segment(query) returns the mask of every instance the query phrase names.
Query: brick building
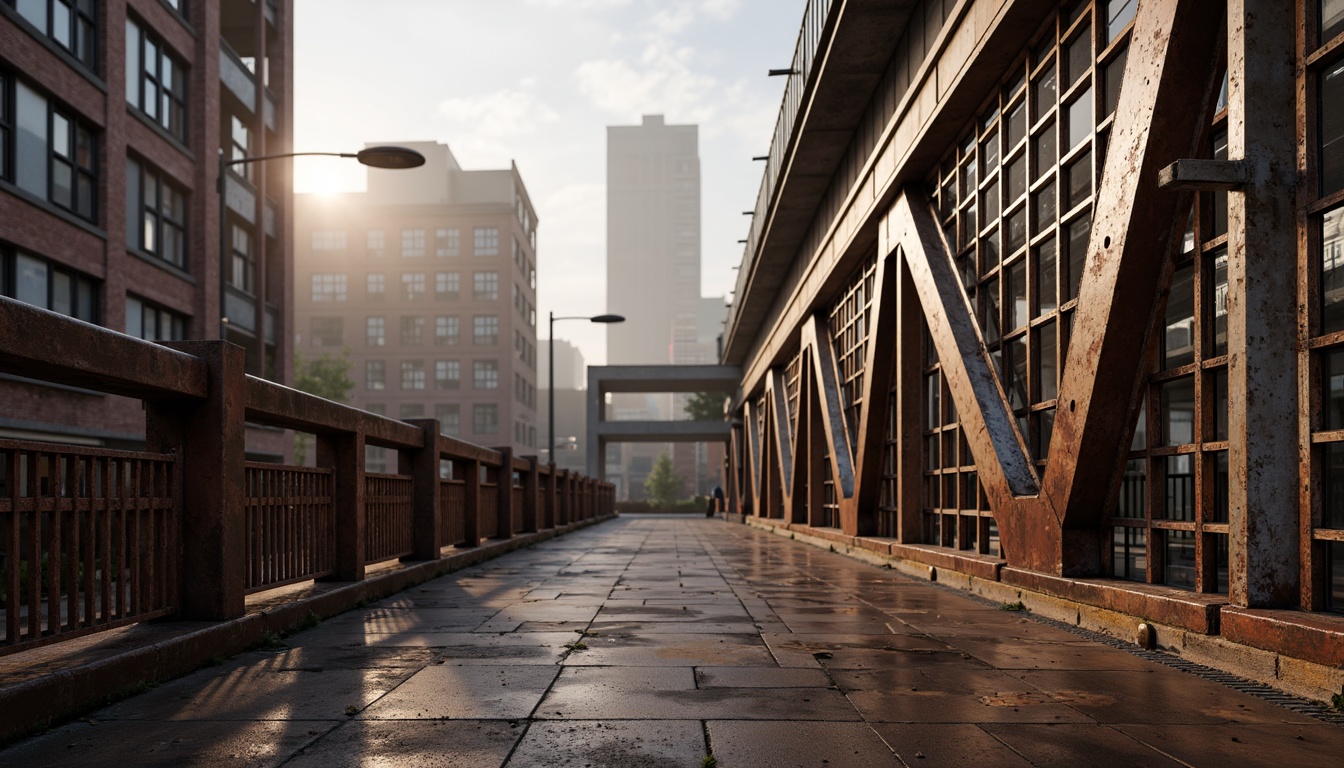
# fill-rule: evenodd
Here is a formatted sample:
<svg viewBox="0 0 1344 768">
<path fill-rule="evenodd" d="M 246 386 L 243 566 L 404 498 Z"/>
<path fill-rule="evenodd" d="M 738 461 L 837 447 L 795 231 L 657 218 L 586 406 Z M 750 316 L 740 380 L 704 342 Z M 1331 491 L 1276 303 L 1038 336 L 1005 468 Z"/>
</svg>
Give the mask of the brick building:
<svg viewBox="0 0 1344 768">
<path fill-rule="evenodd" d="M 225 338 L 248 349 L 248 371 L 284 380 L 290 365 L 287 341 L 289 164 L 282 161 L 234 167 L 226 173 L 227 234 L 221 237 L 217 154 L 231 159 L 290 151 L 292 131 L 292 4 L 289 0 L 204 2 L 177 0 L 6 0 L 0 3 L 0 294 L 142 338 L 162 341 Z M 131 448 L 143 442 L 144 417 L 139 402 L 7 376 L 0 378 L 0 437 L 42 439 Z M 251 430 L 247 441 L 253 458 L 281 458 L 285 442 L 279 430 Z M 221 258 L 221 242 L 228 242 L 229 258 Z"/>
<path fill-rule="evenodd" d="M 304 194 L 296 197 L 296 279 L 295 322 L 297 347 L 307 360 L 348 350 L 355 387 L 351 402 L 361 408 L 398 419 L 438 418 L 443 432 L 481 445 L 511 447 L 521 455 L 535 454 L 543 428 L 537 417 L 536 260 L 536 215 L 516 166 L 503 170 L 463 170 L 446 145 L 429 142 L 402 144 L 423 153 L 427 164 L 415 170 L 368 170 L 368 192 L 333 195 Z M 374 450 L 372 468 L 383 462 Z"/>
</svg>

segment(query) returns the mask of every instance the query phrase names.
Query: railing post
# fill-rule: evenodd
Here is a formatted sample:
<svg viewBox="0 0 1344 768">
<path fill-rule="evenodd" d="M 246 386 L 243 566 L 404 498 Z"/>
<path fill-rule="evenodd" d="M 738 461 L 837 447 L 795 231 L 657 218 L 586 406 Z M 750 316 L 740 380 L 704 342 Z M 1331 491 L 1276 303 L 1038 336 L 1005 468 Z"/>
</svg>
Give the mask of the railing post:
<svg viewBox="0 0 1344 768">
<path fill-rule="evenodd" d="M 533 533 L 539 530 L 539 503 L 540 467 L 537 455 L 524 457 L 530 464 L 524 478 L 524 504 L 522 512 L 523 532 L 528 533 Z"/>
<path fill-rule="evenodd" d="M 330 580 L 341 581 L 362 581 L 364 577 L 366 548 L 365 479 L 365 436 L 361 433 L 341 433 L 319 434 L 316 438 L 316 459 L 318 467 L 331 468 L 333 475 L 333 506 L 335 526 L 335 568 Z"/>
<path fill-rule="evenodd" d="M 496 538 L 503 540 L 511 538 L 513 534 L 513 449 L 509 447 L 497 447 L 493 449 L 500 454 L 501 463 L 497 480 L 497 505 L 496 509 L 498 520 Z"/>
<path fill-rule="evenodd" d="M 557 471 L 554 463 L 547 463 L 547 474 L 544 492 L 543 509 L 543 528 L 557 528 Z"/>
<path fill-rule="evenodd" d="M 476 547 L 480 545 L 480 486 L 481 463 L 477 460 L 463 460 L 456 463 L 461 465 L 464 469 L 464 502 L 463 506 L 464 534 L 464 547 Z"/>
<path fill-rule="evenodd" d="M 209 396 L 204 400 L 146 401 L 146 441 L 149 452 L 176 453 L 182 491 L 178 503 L 181 531 L 177 618 L 194 620 L 225 620 L 240 617 L 245 613 L 246 562 L 246 490 L 244 421 L 246 405 L 245 352 L 241 347 L 221 340 L 168 343 L 164 345 L 201 358 L 207 366 Z"/>
<path fill-rule="evenodd" d="M 411 475 L 413 479 L 412 502 L 412 558 L 418 560 L 439 560 L 443 538 L 440 509 L 441 485 L 439 474 L 440 459 L 439 442 L 439 422 L 435 419 L 414 419 L 406 422 L 422 429 L 424 436 L 423 447 L 417 451 L 399 450 L 399 473 Z"/>
<path fill-rule="evenodd" d="M 570 470 L 562 470 L 560 478 L 560 499 L 559 518 L 558 525 L 567 525 L 571 522 L 572 508 L 571 483 Z"/>
</svg>

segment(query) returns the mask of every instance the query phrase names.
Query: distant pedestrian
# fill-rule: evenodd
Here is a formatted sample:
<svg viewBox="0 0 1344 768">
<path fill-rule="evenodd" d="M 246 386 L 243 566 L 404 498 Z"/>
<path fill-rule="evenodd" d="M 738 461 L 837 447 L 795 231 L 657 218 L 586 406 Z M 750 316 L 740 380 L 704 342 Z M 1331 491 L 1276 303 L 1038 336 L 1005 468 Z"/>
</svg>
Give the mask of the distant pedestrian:
<svg viewBox="0 0 1344 768">
<path fill-rule="evenodd" d="M 714 517 L 716 512 L 723 511 L 725 495 L 721 486 L 716 485 L 712 491 L 707 512 L 707 517 Z"/>
</svg>

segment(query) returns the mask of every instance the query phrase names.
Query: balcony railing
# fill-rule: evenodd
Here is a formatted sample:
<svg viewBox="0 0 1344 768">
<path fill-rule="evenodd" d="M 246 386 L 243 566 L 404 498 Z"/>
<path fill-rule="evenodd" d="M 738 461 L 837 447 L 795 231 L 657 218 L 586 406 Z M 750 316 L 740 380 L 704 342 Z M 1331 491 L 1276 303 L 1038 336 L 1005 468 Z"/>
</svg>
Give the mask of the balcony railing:
<svg viewBox="0 0 1344 768">
<path fill-rule="evenodd" d="M 813 70 L 816 54 L 820 45 L 828 16 L 834 0 L 809 0 L 805 12 L 791 65 L 794 74 L 788 76 L 760 186 L 749 233 L 744 251 L 743 267 L 739 271 L 734 296 L 741 297 L 746 295 L 746 282 L 750 276 L 750 267 L 759 245 L 777 189 L 786 158 L 792 144 L 798 117 Z M 731 315 L 727 326 L 732 329 L 735 325 Z M 730 312 L 735 316 L 737 309 L 736 303 Z"/>
<path fill-rule="evenodd" d="M 155 345 L 0 296 L 0 372 L 139 399 L 145 404 L 147 451 L 142 453 L 0 439 L 0 655 L 154 617 L 225 621 L 246 613 L 245 595 L 311 579 L 362 581 L 366 565 L 398 558 L 432 561 L 458 548 L 606 516 L 614 512 L 614 487 L 502 450 L 493 450 L 441 435 L 437 420 L 396 421 L 243 374 L 243 349 L 220 340 Z M 316 468 L 247 462 L 244 457 L 244 423 L 301 430 L 316 435 Z M 365 444 L 398 451 L 397 475 L 364 472 Z"/>
</svg>

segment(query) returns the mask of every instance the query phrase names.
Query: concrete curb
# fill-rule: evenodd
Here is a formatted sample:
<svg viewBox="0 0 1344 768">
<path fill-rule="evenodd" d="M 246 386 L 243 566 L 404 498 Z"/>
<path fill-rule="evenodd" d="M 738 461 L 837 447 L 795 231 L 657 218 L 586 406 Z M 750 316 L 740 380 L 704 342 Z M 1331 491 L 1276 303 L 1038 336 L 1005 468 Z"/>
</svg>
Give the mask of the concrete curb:
<svg viewBox="0 0 1344 768">
<path fill-rule="evenodd" d="M 476 548 L 455 552 L 437 560 L 413 563 L 392 572 L 377 575 L 318 594 L 183 634 L 174 638 L 0 688 L 0 745 L 4 745 L 141 691 L 151 685 L 181 677 L 209 664 L 212 660 L 234 656 L 259 644 L 268 633 L 283 634 L 299 629 L 312 614 L 323 620 L 430 580 L 497 557 L 617 517 L 610 515 L 537 532 L 520 534 L 506 540 L 486 541 Z"/>
</svg>

